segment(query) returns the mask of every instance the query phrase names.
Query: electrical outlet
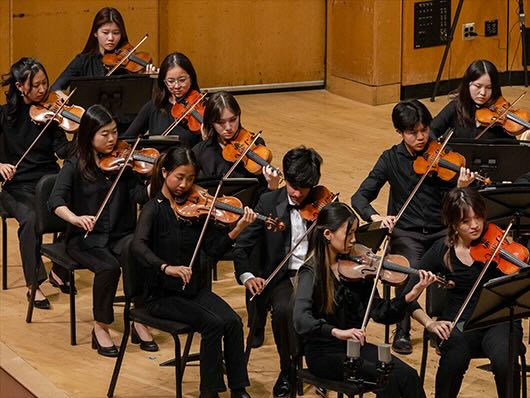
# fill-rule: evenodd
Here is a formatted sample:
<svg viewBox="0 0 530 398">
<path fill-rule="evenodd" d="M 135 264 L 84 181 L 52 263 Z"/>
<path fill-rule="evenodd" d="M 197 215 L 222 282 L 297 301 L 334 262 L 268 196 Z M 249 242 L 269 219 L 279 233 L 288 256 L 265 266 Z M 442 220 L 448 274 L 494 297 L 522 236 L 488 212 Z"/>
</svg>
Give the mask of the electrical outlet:
<svg viewBox="0 0 530 398">
<path fill-rule="evenodd" d="M 489 20 L 485 21 L 485 36 L 488 37 L 493 36 L 497 36 L 498 34 L 498 20 L 496 19 L 494 20 Z"/>
<path fill-rule="evenodd" d="M 471 23 L 467 23 L 463 24 L 462 37 L 463 40 L 473 40 L 477 35 L 475 29 L 475 23 L 473 22 Z"/>
</svg>

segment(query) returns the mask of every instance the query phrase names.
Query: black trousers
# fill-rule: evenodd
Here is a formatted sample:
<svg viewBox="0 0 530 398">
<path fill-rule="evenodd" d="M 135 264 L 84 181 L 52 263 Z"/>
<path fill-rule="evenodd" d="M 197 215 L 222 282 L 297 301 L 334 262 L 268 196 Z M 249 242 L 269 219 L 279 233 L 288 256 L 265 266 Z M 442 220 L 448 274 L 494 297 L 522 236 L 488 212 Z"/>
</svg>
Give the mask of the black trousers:
<svg viewBox="0 0 530 398">
<path fill-rule="evenodd" d="M 462 333 L 455 327 L 450 338 L 442 344 L 439 366 L 436 376 L 436 390 L 435 397 L 440 398 L 449 398 L 457 397 L 466 371 L 472 358 L 486 357 L 490 359 L 499 398 L 508 396 L 507 384 L 510 370 L 510 360 L 508 356 L 509 344 L 508 338 L 509 334 L 509 323 L 504 323 L 490 327 Z M 514 330 L 514 352 L 517 357 L 522 344 L 522 327 L 520 322 L 516 322 Z M 514 397 L 519 397 L 520 383 L 519 369 L 516 368 L 513 385 L 514 389 Z"/>
<path fill-rule="evenodd" d="M 390 253 L 402 255 L 409 261 L 411 267 L 417 268 L 421 259 L 425 253 L 437 240 L 445 238 L 446 234 L 446 230 L 443 230 L 434 234 L 426 234 L 419 232 L 406 231 L 396 228 L 392 234 L 390 242 Z M 398 324 L 398 328 L 400 328 L 408 334 L 410 331 L 410 318 L 407 314 L 402 321 Z M 401 295 L 406 285 L 395 287 L 396 297 Z"/>
<path fill-rule="evenodd" d="M 333 380 L 344 380 L 344 362 L 346 358 L 346 341 L 337 340 L 332 342 L 318 346 L 313 344 L 306 344 L 304 349 L 309 370 L 316 376 Z M 377 398 L 424 398 L 425 394 L 422 388 L 417 371 L 396 357 L 392 356 L 392 361 L 394 365 L 390 378 L 389 384 L 385 390 L 377 393 Z M 376 377 L 376 364 L 378 356 L 377 346 L 367 343 L 361 348 L 361 356 L 363 360 L 361 371 L 362 376 L 367 380 L 375 381 Z"/>
<path fill-rule="evenodd" d="M 201 334 L 200 359 L 200 391 L 220 392 L 226 390 L 223 375 L 223 361 L 222 340 L 224 340 L 224 357 L 226 365 L 228 383 L 229 389 L 239 389 L 248 386 L 249 382 L 244 352 L 243 335 L 243 325 L 241 319 L 233 309 L 221 298 L 207 289 L 201 289 L 196 296 L 191 297 L 177 295 L 154 299 L 146 302 L 146 307 L 153 316 L 187 323 Z"/>
<path fill-rule="evenodd" d="M 40 236 L 37 236 L 36 223 L 35 198 L 35 184 L 29 183 L 27 184 L 17 184 L 16 187 L 9 187 L 0 193 L 0 199 L 5 210 L 17 220 L 19 224 L 18 233 L 19 247 L 26 284 L 30 285 L 34 279 L 35 270 L 37 265 L 39 265 L 38 282 L 41 283 L 46 279 L 46 272 L 42 262 L 40 251 L 41 241 Z"/>
<path fill-rule="evenodd" d="M 111 324 L 114 320 L 113 302 L 117 289 L 121 272 L 120 263 L 120 257 L 123 249 L 132 238 L 132 234 L 123 237 L 117 240 L 111 241 L 106 247 L 100 248 L 93 248 L 82 250 L 76 245 L 74 241 L 67 243 L 67 251 L 70 256 L 80 264 L 87 267 L 94 273 L 93 290 L 93 313 L 95 321 L 107 324 Z"/>
</svg>

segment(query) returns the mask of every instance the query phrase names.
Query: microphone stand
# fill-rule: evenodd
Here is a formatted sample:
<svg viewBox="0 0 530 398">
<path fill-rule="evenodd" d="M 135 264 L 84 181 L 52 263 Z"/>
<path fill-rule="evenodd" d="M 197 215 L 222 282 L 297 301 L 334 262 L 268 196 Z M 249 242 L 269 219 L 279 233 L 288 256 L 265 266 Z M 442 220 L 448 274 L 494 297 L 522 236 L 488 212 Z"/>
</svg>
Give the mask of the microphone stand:
<svg viewBox="0 0 530 398">
<path fill-rule="evenodd" d="M 519 10 L 518 10 L 520 30 L 521 35 L 522 49 L 522 59 L 524 74 L 524 81 L 525 87 L 528 87 L 528 79 L 526 45 L 526 37 L 525 16 L 523 4 L 523 0 L 518 0 L 518 6 Z"/>
</svg>

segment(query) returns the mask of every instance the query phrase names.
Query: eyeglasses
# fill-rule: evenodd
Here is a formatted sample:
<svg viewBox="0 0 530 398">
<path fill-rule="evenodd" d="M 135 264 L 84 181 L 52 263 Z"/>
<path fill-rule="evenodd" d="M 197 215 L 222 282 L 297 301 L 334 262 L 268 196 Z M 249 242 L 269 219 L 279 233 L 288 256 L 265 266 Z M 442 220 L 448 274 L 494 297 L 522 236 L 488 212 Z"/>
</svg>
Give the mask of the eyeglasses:
<svg viewBox="0 0 530 398">
<path fill-rule="evenodd" d="M 180 87 L 185 86 L 187 82 L 190 78 L 189 76 L 185 76 L 187 77 L 182 77 L 178 79 L 168 79 L 164 80 L 165 84 L 169 87 L 179 86 Z"/>
</svg>

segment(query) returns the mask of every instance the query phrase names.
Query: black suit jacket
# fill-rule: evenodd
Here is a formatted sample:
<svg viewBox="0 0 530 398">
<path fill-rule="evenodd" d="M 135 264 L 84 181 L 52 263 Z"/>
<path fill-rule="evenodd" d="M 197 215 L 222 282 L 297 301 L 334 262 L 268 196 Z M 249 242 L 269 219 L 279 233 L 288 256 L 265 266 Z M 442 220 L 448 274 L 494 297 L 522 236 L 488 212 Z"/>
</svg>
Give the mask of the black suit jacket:
<svg viewBox="0 0 530 398">
<path fill-rule="evenodd" d="M 256 276 L 267 278 L 283 259 L 290 249 L 291 234 L 290 213 L 289 215 L 287 192 L 285 187 L 274 191 L 264 193 L 260 198 L 256 206 L 255 211 L 266 216 L 270 215 L 274 218 L 278 217 L 286 226 L 284 231 L 273 232 L 267 229 L 263 222 L 257 221 L 247 227 L 239 236 L 236 240 L 234 251 L 234 260 L 236 276 L 238 283 L 241 283 L 239 277 L 246 272 L 251 272 Z M 252 258 L 253 250 L 260 242 L 262 245 L 263 258 L 259 259 Z M 271 282 L 272 284 L 281 279 L 282 275 L 286 272 L 287 264 L 285 265 Z M 260 264 L 256 268 L 256 263 Z"/>
</svg>

